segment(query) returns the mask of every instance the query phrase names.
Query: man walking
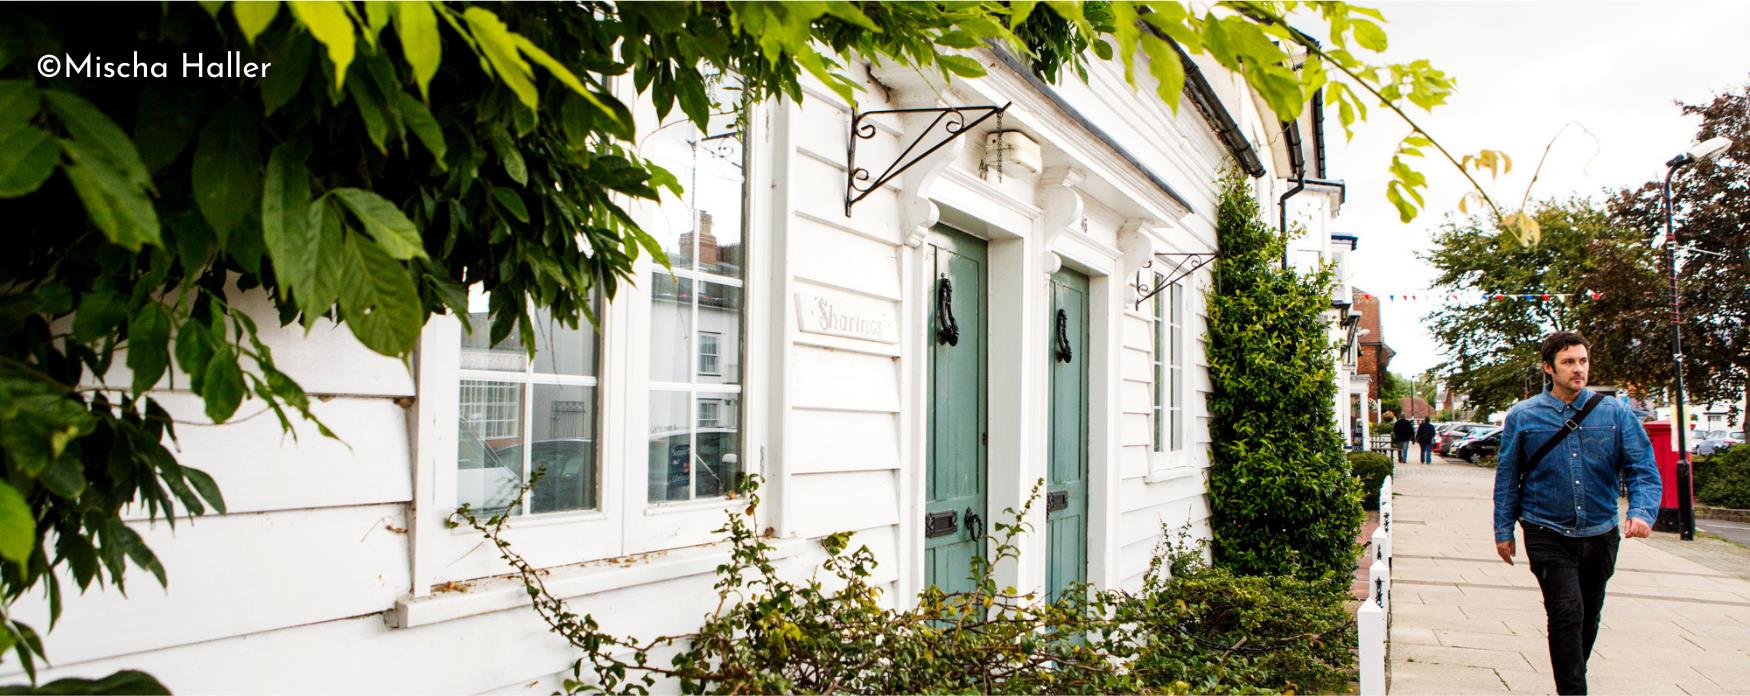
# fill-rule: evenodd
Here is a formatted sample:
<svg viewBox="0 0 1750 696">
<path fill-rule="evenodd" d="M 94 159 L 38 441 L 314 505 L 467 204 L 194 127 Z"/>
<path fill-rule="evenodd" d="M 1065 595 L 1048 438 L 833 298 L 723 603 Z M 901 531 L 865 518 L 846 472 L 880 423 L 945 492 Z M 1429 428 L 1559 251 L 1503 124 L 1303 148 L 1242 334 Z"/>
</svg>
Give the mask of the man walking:
<svg viewBox="0 0 1750 696">
<path fill-rule="evenodd" d="M 1421 464 L 1431 464 L 1432 454 L 1432 445 L 1436 434 L 1436 430 L 1429 418 L 1425 417 L 1418 428 L 1416 434 L 1416 438 L 1420 453 Z"/>
<path fill-rule="evenodd" d="M 1617 400 L 1607 399 L 1585 388 L 1589 372 L 1589 343 L 1577 333 L 1564 331 L 1551 334 L 1540 347 L 1542 369 L 1552 382 L 1544 392 L 1515 404 L 1508 413 L 1502 434 L 1494 491 L 1494 530 L 1498 555 L 1511 566 L 1515 553 L 1514 522 L 1522 524 L 1529 566 L 1540 584 L 1547 616 L 1550 660 L 1558 694 L 1583 694 L 1587 692 L 1586 666 L 1597 636 L 1606 585 L 1613 573 L 1621 536 L 1648 537 L 1661 494 L 1661 482 L 1649 439 L 1637 418 Z M 1621 478 L 1627 480 L 1629 501 L 1626 524 L 1619 535 L 1617 495 Z"/>
<path fill-rule="evenodd" d="M 1398 463 L 1407 463 L 1408 445 L 1415 439 L 1415 427 L 1414 422 L 1404 415 L 1400 414 L 1393 428 L 1393 441 L 1396 451 Z"/>
</svg>

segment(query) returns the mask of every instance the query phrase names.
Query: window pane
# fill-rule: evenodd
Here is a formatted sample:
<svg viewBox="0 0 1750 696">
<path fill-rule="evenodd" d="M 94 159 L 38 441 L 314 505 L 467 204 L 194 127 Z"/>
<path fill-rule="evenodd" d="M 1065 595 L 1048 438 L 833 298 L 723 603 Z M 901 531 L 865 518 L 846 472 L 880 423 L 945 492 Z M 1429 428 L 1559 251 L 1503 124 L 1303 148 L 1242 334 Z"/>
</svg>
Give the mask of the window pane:
<svg viewBox="0 0 1750 696">
<path fill-rule="evenodd" d="M 475 510 L 488 513 L 502 511 L 514 502 L 522 484 L 521 419 L 524 385 L 509 383 L 463 380 L 460 386 L 460 405 L 458 423 L 457 482 L 457 503 L 470 505 Z"/>
<path fill-rule="evenodd" d="M 699 419 L 695 437 L 696 497 L 703 498 L 722 496 L 734 488 L 740 471 L 739 424 L 739 395 L 702 395 L 700 401 Z M 714 421 L 706 421 L 707 410 L 714 412 Z"/>
<path fill-rule="evenodd" d="M 689 382 L 691 376 L 693 348 L 693 314 L 692 301 L 696 282 L 686 278 L 673 278 L 665 271 L 659 269 L 652 274 L 651 307 L 650 378 L 655 381 L 674 382 Z"/>
<path fill-rule="evenodd" d="M 690 405 L 690 393 L 653 390 L 650 395 L 650 433 L 648 443 L 649 471 L 648 498 L 649 502 L 682 501 L 690 499 L 694 463 Z"/>
<path fill-rule="evenodd" d="M 698 321 L 701 334 L 714 337 L 717 369 L 714 374 L 701 369 L 699 382 L 706 384 L 738 384 L 740 380 L 742 301 L 742 290 L 738 287 L 712 282 L 700 282 L 703 291 L 698 300 Z"/>
<path fill-rule="evenodd" d="M 701 375 L 721 375 L 721 366 L 719 360 L 720 338 L 719 334 L 701 331 L 699 349 L 699 365 L 698 370 Z"/>
<path fill-rule="evenodd" d="M 599 483 L 595 463 L 595 388 L 574 386 L 534 385 L 533 394 L 529 472 L 544 472 L 530 492 L 529 512 L 536 513 L 597 508 Z"/>
<path fill-rule="evenodd" d="M 742 97 L 739 81 L 711 75 L 708 79 L 708 95 L 714 103 L 707 127 L 701 131 L 676 112 L 663 127 L 643 142 L 642 149 L 649 158 L 675 175 L 686 189 L 682 197 L 665 196 L 662 205 L 662 221 L 651 231 L 662 243 L 673 267 L 738 278 L 742 277 L 744 224 L 745 152 L 741 125 L 737 123 Z"/>
<path fill-rule="evenodd" d="M 552 319 L 547 310 L 538 310 L 534 317 L 536 341 L 536 355 L 533 370 L 538 373 L 583 376 L 594 376 L 596 372 L 598 338 L 595 328 L 586 318 L 580 318 L 576 329 L 568 328 L 561 323 Z"/>
</svg>

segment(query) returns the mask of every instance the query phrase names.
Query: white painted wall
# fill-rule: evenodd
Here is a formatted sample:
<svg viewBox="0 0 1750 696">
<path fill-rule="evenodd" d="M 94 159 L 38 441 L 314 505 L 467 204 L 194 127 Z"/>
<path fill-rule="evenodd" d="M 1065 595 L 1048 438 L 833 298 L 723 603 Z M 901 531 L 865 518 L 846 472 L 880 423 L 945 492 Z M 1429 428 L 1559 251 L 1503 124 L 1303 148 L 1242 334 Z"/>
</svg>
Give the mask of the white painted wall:
<svg viewBox="0 0 1750 696">
<path fill-rule="evenodd" d="M 783 564 L 799 573 L 819 563 L 819 536 L 848 529 L 876 552 L 883 582 L 901 603 L 921 588 L 926 287 L 922 250 L 907 243 L 921 210 L 992 242 L 991 510 L 1014 506 L 1044 470 L 1047 281 L 1054 262 L 1090 274 L 1093 300 L 1090 579 L 1103 586 L 1136 586 L 1167 526 L 1207 537 L 1208 381 L 1205 354 L 1207 268 L 1185 279 L 1187 450 L 1179 455 L 1151 452 L 1151 323 L 1147 305 L 1136 307 L 1137 239 L 1147 253 L 1213 251 L 1216 182 L 1228 154 L 1193 108 L 1172 112 L 1124 82 L 1116 65 L 1094 65 L 1088 85 L 1067 81 L 1060 92 L 1189 203 L 1187 211 L 987 54 L 989 77 L 937 91 L 871 84 L 860 109 L 945 101 L 953 104 L 1014 103 L 1002 125 L 1031 134 L 1045 150 L 1046 173 L 983 177 L 981 137 L 943 151 L 950 163 L 931 181 L 898 182 L 873 193 L 846 216 L 843 203 L 850 108 L 817 84 L 808 85 L 805 103 L 766 106 L 748 137 L 754 158 L 747 240 L 746 468 L 766 475 L 765 507 L 756 524 L 770 527 Z M 476 540 L 441 525 L 455 503 L 457 323 L 439 318 L 428 329 L 415 370 L 363 350 L 344 330 L 263 330 L 280 363 L 318 399 L 316 409 L 350 447 L 305 432 L 290 441 L 267 418 L 245 418 L 220 427 L 181 426 L 180 457 L 216 476 L 232 512 L 176 526 L 134 520 L 170 571 L 168 592 L 134 571 L 127 599 L 111 588 L 67 598 L 65 615 L 45 643 L 55 666 L 44 679 L 144 668 L 183 693 L 245 691 L 547 692 L 574 654 L 538 624 L 516 582 L 491 577 L 507 569 Z M 651 511 L 636 496 L 646 452 L 632 433 L 649 404 L 613 376 L 649 370 L 650 360 L 686 361 L 640 342 L 639 317 L 661 317 L 637 287 L 604 315 L 599 417 L 604 506 L 599 512 L 533 518 L 512 525 L 518 546 L 552 571 L 546 583 L 611 631 L 646 636 L 690 630 L 716 603 L 710 574 L 725 556 L 694 529 L 731 507 L 720 503 Z M 898 344 L 800 331 L 794 297 L 798 292 L 856 303 L 898 319 Z M 1045 581 L 1043 538 L 1024 540 L 1022 562 L 1001 567 L 1001 583 L 1036 589 Z M 881 161 L 898 153 L 906 121 L 887 116 L 876 139 L 859 144 L 859 162 Z M 189 394 L 168 393 L 164 400 L 180 418 L 199 419 L 199 406 Z M 257 294 L 241 298 L 263 326 L 275 326 L 266 302 Z M 21 601 L 19 613 L 46 629 L 40 596 Z M 1248 98 L 1228 105 L 1253 127 L 1261 122 Z M 1044 528 L 1043 505 L 1030 521 Z"/>
</svg>

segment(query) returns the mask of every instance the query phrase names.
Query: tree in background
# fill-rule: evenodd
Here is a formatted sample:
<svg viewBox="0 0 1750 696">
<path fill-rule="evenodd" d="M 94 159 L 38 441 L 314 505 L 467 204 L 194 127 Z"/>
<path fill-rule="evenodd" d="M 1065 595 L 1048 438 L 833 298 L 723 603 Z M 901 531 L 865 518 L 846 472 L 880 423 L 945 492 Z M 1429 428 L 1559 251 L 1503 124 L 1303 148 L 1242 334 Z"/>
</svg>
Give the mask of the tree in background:
<svg viewBox="0 0 1750 696">
<path fill-rule="evenodd" d="M 1425 317 L 1448 359 L 1439 374 L 1451 390 L 1469 395 L 1469 405 L 1481 415 L 1500 410 L 1543 388 L 1537 346 L 1550 331 L 1579 328 L 1579 314 L 1589 300 L 1582 295 L 1589 289 L 1611 296 L 1624 292 L 1622 285 L 1594 286 L 1588 282 L 1605 282 L 1595 275 L 1601 249 L 1637 244 L 1640 236 L 1613 223 L 1604 210 L 1582 198 L 1540 202 L 1531 206 L 1530 216 L 1542 230 L 1541 243 L 1528 247 L 1493 232 L 1479 218 L 1447 219 L 1435 237 L 1435 249 L 1424 257 L 1440 271 L 1434 286 L 1458 297 Z M 1592 383 L 1604 384 L 1621 379 L 1624 358 L 1594 348 L 1600 357 L 1593 362 Z M 1595 342 L 1616 340 L 1615 335 L 1586 335 Z M 1550 298 L 1523 299 L 1525 294 L 1547 294 Z"/>
<path fill-rule="evenodd" d="M 1210 471 L 1210 502 L 1214 560 L 1244 574 L 1295 574 L 1312 580 L 1346 578 L 1353 568 L 1356 554 L 1354 539 L 1362 517 L 1360 485 L 1352 476 L 1334 421 L 1334 350 L 1322 314 L 1329 309 L 1330 270 L 1306 276 L 1276 267 L 1285 241 L 1259 217 L 1259 205 L 1244 181 L 1232 175 L 1223 182 L 1216 223 L 1222 257 L 1216 264 L 1213 293 L 1208 300 L 1208 361 L 1212 391 L 1208 397 L 1213 461 Z"/>
<path fill-rule="evenodd" d="M 1723 402 L 1750 406 L 1750 290 L 1750 164 L 1750 84 L 1721 94 L 1708 103 L 1680 105 L 1684 114 L 1702 117 L 1697 141 L 1724 135 L 1735 144 L 1718 158 L 1685 167 L 1671 183 L 1679 255 L 1685 390 L 1691 403 Z M 1596 246 L 1594 267 L 1582 282 L 1622 288 L 1581 309 L 1579 323 L 1598 334 L 1596 352 L 1607 352 L 1616 371 L 1643 396 L 1652 393 L 1667 397 L 1673 384 L 1670 337 L 1670 282 L 1665 252 L 1641 243 Z M 1663 237 L 1665 229 L 1660 181 L 1617 192 L 1609 201 L 1610 216 L 1637 242 Z"/>
</svg>

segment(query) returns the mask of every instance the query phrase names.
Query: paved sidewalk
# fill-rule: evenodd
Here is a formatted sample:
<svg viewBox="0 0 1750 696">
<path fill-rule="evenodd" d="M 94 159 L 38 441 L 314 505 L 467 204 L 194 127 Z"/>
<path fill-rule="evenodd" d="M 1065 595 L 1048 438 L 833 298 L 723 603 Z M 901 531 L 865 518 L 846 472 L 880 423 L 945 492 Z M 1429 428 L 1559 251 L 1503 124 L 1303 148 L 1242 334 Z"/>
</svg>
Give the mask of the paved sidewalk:
<svg viewBox="0 0 1750 696">
<path fill-rule="evenodd" d="M 1406 694 L 1553 693 L 1541 596 L 1524 560 L 1522 543 L 1516 565 L 1506 566 L 1494 552 L 1492 540 L 1492 470 L 1437 457 L 1435 465 L 1399 464 L 1394 481 L 1394 607 L 1390 638 L 1390 692 Z M 1680 694 L 1750 694 L 1750 578 L 1732 571 L 1738 558 L 1704 565 L 1709 553 L 1750 556 L 1750 552 L 1717 540 L 1677 541 L 1674 535 L 1656 534 L 1652 540 L 1623 540 L 1604 609 L 1601 632 L 1588 668 L 1591 693 Z M 1678 554 L 1666 549 L 1683 544 Z"/>
</svg>

